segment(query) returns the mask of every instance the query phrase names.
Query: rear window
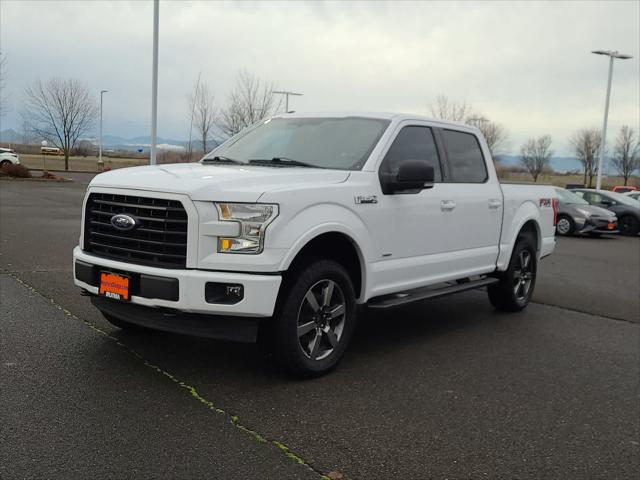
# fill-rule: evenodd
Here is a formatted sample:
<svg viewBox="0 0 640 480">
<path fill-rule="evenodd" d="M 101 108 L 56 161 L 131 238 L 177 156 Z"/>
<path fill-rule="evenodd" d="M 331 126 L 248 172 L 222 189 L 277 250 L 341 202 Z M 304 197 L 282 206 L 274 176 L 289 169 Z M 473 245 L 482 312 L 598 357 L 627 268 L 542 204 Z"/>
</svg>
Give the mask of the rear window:
<svg viewBox="0 0 640 480">
<path fill-rule="evenodd" d="M 482 183 L 486 181 L 488 176 L 484 158 L 478 141 L 476 136 L 469 133 L 451 130 L 443 130 L 443 137 L 448 158 L 451 178 L 451 181 L 457 183 Z"/>
</svg>

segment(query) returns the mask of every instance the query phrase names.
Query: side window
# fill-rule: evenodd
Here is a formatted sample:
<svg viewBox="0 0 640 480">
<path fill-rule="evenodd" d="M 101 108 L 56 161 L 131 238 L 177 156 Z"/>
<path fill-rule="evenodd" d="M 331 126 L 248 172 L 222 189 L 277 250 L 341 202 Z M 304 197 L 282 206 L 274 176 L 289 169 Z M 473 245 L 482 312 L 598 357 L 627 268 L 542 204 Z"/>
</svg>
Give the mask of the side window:
<svg viewBox="0 0 640 480">
<path fill-rule="evenodd" d="M 585 200 L 590 203 L 594 203 L 594 200 L 593 195 L 589 192 L 579 192 L 584 199 Z M 597 202 L 597 201 L 595 202 L 596 204 Z"/>
<path fill-rule="evenodd" d="M 451 182 L 462 183 L 483 183 L 488 177 L 486 166 L 482 152 L 476 136 L 472 134 L 453 130 L 443 130 L 442 132 L 449 163 L 451 178 Z"/>
<path fill-rule="evenodd" d="M 383 161 L 382 166 L 383 171 L 389 173 L 397 173 L 401 161 L 408 160 L 421 160 L 426 162 L 434 168 L 434 181 L 438 182 L 442 181 L 442 177 L 439 158 L 433 134 L 431 129 L 427 127 L 417 126 L 405 126 L 398 134 L 392 144 Z"/>
<path fill-rule="evenodd" d="M 584 199 L 593 204 L 597 204 L 602 202 L 603 198 L 602 196 L 596 193 L 590 192 L 585 192 L 584 195 Z"/>
</svg>

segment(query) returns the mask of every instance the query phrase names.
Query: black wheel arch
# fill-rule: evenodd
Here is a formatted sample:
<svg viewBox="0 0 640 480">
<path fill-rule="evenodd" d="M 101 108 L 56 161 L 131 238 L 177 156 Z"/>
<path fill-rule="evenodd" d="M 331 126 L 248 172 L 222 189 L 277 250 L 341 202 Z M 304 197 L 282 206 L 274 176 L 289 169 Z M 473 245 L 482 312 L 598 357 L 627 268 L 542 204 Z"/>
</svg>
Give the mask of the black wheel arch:
<svg viewBox="0 0 640 480">
<path fill-rule="evenodd" d="M 341 264 L 347 271 L 352 282 L 357 299 L 361 298 L 364 294 L 364 282 L 365 276 L 363 256 L 356 242 L 349 236 L 341 232 L 327 232 L 319 235 L 309 240 L 301 250 L 295 256 L 285 273 L 285 277 L 290 273 L 298 269 L 300 265 L 319 258 L 333 260 Z"/>
</svg>

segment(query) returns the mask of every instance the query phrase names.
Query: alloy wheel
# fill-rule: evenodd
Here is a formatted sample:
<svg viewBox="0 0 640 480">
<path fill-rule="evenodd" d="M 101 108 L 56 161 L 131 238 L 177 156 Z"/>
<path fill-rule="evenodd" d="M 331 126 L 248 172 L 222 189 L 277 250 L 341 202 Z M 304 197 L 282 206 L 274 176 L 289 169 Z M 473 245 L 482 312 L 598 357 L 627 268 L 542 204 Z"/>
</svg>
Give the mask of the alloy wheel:
<svg viewBox="0 0 640 480">
<path fill-rule="evenodd" d="M 522 250 L 518 257 L 517 264 L 514 270 L 513 279 L 513 288 L 515 297 L 519 301 L 525 300 L 531 288 L 533 276 L 532 265 L 532 253 L 528 250 Z"/>
<path fill-rule="evenodd" d="M 299 308 L 297 322 L 297 332 L 299 344 L 305 356 L 312 360 L 322 360 L 331 354 L 338 345 L 343 334 L 346 318 L 346 304 L 343 291 L 337 283 L 328 279 L 317 281 L 306 293 Z"/>
<path fill-rule="evenodd" d="M 570 221 L 566 218 L 560 218 L 557 222 L 556 229 L 557 227 L 557 232 L 561 235 L 566 235 L 570 232 L 571 226 Z"/>
</svg>

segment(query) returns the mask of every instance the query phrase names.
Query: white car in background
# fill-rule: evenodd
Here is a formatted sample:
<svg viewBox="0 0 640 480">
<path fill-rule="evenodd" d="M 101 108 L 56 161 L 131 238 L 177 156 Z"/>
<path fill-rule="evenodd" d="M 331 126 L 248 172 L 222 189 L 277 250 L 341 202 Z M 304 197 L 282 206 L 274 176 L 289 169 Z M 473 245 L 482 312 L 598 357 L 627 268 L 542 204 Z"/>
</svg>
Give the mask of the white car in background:
<svg viewBox="0 0 640 480">
<path fill-rule="evenodd" d="M 11 164 L 20 164 L 19 157 L 17 153 L 13 150 L 8 148 L 0 148 L 0 169 L 6 165 Z"/>
</svg>

